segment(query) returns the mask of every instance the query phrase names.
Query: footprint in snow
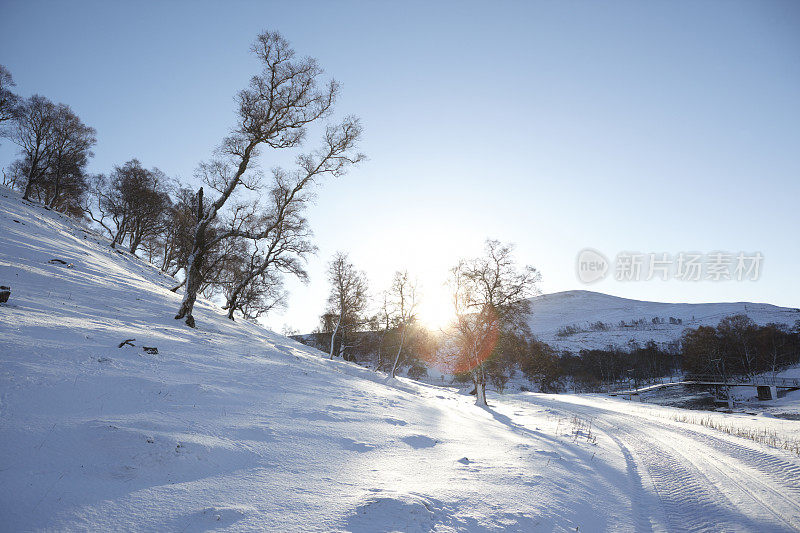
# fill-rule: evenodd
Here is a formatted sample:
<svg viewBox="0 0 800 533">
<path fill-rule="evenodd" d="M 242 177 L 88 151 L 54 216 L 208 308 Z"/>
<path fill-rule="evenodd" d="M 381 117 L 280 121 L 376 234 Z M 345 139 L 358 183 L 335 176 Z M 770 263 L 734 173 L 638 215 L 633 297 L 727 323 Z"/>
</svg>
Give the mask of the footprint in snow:
<svg viewBox="0 0 800 533">
<path fill-rule="evenodd" d="M 342 448 L 352 451 L 361 452 L 361 453 L 369 451 L 375 448 L 375 445 L 356 441 L 351 439 L 346 438 L 342 438 L 340 441 Z"/>
<path fill-rule="evenodd" d="M 560 459 L 560 456 L 558 452 L 552 451 L 543 450 L 539 449 L 540 450 L 535 450 L 535 452 L 534 453 L 546 456 L 553 458 L 557 458 Z"/>
<path fill-rule="evenodd" d="M 411 435 L 406 437 L 401 438 L 401 440 L 410 446 L 415 449 L 429 448 L 434 446 L 438 443 L 436 440 L 431 438 L 424 435 Z"/>
<path fill-rule="evenodd" d="M 384 421 L 392 425 L 399 426 L 403 426 L 408 425 L 406 421 L 389 417 L 390 418 L 385 418 Z"/>
</svg>

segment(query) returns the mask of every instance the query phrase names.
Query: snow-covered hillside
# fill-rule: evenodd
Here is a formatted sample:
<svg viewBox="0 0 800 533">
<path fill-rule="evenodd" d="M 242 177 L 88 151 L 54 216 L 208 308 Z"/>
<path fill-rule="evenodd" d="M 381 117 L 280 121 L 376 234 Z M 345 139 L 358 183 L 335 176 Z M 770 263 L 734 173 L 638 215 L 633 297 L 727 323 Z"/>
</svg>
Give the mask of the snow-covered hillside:
<svg viewBox="0 0 800 533">
<path fill-rule="evenodd" d="M 532 299 L 530 325 L 532 332 L 542 340 L 560 350 L 578 351 L 582 349 L 603 349 L 610 345 L 625 348 L 632 339 L 642 345 L 651 340 L 664 346 L 679 339 L 686 327 L 716 326 L 723 317 L 735 314 L 745 314 L 761 326 L 771 322 L 792 325 L 800 318 L 800 309 L 780 307 L 768 304 L 743 302 L 727 303 L 707 303 L 697 304 L 652 302 L 627 299 L 589 291 L 574 290 L 543 295 Z M 559 336 L 559 330 L 569 326 L 577 326 L 578 332 Z M 602 322 L 607 329 L 591 328 L 596 322 Z M 653 318 L 660 319 L 658 324 L 653 323 Z M 634 325 L 635 320 L 644 323 Z"/>
<path fill-rule="evenodd" d="M 402 380 L 386 382 L 384 376 L 342 361 L 329 361 L 319 352 L 248 323 L 230 322 L 211 303 L 199 301 L 195 311 L 198 327 L 195 331 L 172 318 L 180 297 L 166 290 L 174 282 L 137 258 L 111 249 L 103 239 L 56 213 L 21 201 L 17 194 L 0 189 L 0 284 L 12 286 L 10 302 L 0 305 L 0 530 L 305 531 L 616 531 L 713 530 L 782 531 L 800 527 L 800 459 L 794 454 L 671 418 L 677 410 L 590 396 L 522 394 L 490 397 L 491 408 L 481 409 L 456 391 Z M 797 422 L 760 417 L 717 414 L 724 423 L 764 428 L 786 439 L 799 438 Z"/>
</svg>

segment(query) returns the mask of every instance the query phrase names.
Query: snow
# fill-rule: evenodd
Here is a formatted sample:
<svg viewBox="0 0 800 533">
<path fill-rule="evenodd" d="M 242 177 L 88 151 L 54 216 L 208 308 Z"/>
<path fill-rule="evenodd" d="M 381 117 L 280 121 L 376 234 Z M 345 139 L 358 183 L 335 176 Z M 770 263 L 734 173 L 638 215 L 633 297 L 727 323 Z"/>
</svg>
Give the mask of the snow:
<svg viewBox="0 0 800 533">
<path fill-rule="evenodd" d="M 531 300 L 531 313 L 529 323 L 532 332 L 543 341 L 557 349 L 577 352 L 583 349 L 604 349 L 609 346 L 626 347 L 631 340 L 643 345 L 652 340 L 664 347 L 671 342 L 679 340 L 684 330 L 701 326 L 716 326 L 722 318 L 736 314 L 745 314 L 761 326 L 771 322 L 792 325 L 800 318 L 800 309 L 780 307 L 769 304 L 745 302 L 702 303 L 698 304 L 653 302 L 628 299 L 590 291 L 575 290 L 542 295 Z M 559 328 L 576 324 L 583 331 L 567 336 L 557 335 Z M 645 325 L 636 327 L 619 327 L 620 320 L 628 323 L 644 318 Z M 589 325 L 599 321 L 610 326 L 608 330 L 593 331 Z M 669 317 L 682 320 L 682 324 L 669 324 Z M 665 324 L 652 324 L 652 318 L 664 319 Z"/>
<path fill-rule="evenodd" d="M 475 407 L 473 398 L 455 390 L 386 376 L 343 361 L 329 361 L 324 354 L 250 323 L 229 321 L 211 302 L 197 300 L 195 331 L 172 318 L 181 298 L 167 290 L 175 281 L 130 254 L 112 250 L 102 238 L 66 217 L 20 200 L 18 195 L 0 188 L 0 284 L 12 286 L 11 298 L 0 310 L 0 530 L 32 530 L 421 531 L 654 531 L 677 530 L 782 531 L 800 528 L 800 456 L 671 416 L 684 411 L 594 396 L 533 394 L 489 395 L 490 408 Z M 761 426 L 789 438 L 797 433 L 798 423 L 769 417 L 714 414 L 726 423 Z M 157 347 L 158 355 L 144 353 L 143 346 Z M 73 266 L 49 263 L 60 258 Z M 134 346 L 117 347 L 128 338 Z"/>
</svg>

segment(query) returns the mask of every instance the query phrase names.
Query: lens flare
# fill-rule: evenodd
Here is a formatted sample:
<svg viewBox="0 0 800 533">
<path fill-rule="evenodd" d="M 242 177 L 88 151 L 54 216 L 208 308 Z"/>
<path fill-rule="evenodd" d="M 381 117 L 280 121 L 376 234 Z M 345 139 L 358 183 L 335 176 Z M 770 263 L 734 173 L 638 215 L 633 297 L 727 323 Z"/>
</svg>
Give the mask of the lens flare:
<svg viewBox="0 0 800 533">
<path fill-rule="evenodd" d="M 441 373 L 462 374 L 472 371 L 492 357 L 499 337 L 500 325 L 496 312 L 488 306 L 480 312 L 462 317 L 448 329 L 442 332 L 443 338 L 441 343 L 435 343 L 440 347 L 433 351 L 422 355 L 427 363 L 437 368 Z"/>
</svg>

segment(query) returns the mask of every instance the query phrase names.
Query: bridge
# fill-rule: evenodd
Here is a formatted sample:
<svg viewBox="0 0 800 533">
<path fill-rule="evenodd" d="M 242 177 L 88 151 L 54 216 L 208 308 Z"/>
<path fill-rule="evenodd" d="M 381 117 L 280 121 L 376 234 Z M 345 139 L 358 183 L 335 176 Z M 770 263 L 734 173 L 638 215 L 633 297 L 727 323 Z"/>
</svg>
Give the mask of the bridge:
<svg viewBox="0 0 800 533">
<path fill-rule="evenodd" d="M 721 391 L 725 391 L 726 400 L 731 407 L 733 402 L 728 391 L 731 387 L 755 387 L 759 400 L 773 400 L 778 398 L 778 390 L 800 390 L 800 378 L 788 378 L 769 376 L 738 376 L 702 375 L 690 375 L 687 379 L 665 383 L 661 383 L 635 389 L 611 392 L 610 396 L 627 396 L 628 399 L 641 401 L 641 394 L 672 386 L 715 386 L 718 398 Z"/>
</svg>

